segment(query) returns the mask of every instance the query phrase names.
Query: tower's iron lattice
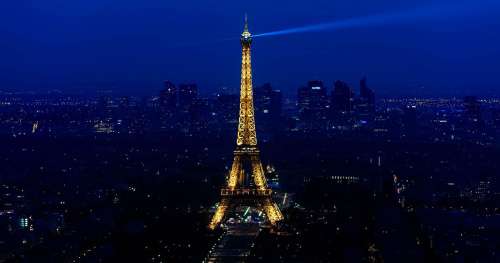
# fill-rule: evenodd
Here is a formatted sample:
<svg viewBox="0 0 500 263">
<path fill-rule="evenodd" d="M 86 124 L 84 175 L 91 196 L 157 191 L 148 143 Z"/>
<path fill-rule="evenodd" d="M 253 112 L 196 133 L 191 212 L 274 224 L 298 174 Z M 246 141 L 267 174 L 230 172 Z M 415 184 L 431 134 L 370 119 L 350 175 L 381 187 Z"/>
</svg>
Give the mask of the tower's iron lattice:
<svg viewBox="0 0 500 263">
<path fill-rule="evenodd" d="M 240 40 L 242 47 L 242 55 L 241 78 L 240 99 L 239 118 L 236 148 L 234 152 L 234 158 L 227 182 L 227 186 L 221 189 L 221 201 L 217 207 L 216 211 L 211 220 L 209 228 L 214 229 L 221 223 L 228 211 L 239 205 L 246 205 L 260 208 L 266 215 L 270 223 L 274 225 L 283 218 L 282 214 L 278 207 L 271 199 L 272 190 L 268 188 L 257 146 L 257 141 L 253 101 L 251 58 L 251 50 L 252 36 L 249 31 L 246 16 L 245 18 L 245 27 Z"/>
</svg>

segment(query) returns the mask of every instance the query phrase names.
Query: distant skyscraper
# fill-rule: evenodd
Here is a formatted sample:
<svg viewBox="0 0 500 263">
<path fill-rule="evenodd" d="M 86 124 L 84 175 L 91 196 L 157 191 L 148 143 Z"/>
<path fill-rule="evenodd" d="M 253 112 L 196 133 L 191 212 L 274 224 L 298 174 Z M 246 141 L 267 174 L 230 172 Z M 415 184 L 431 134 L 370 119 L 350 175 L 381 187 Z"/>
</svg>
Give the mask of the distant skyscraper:
<svg viewBox="0 0 500 263">
<path fill-rule="evenodd" d="M 366 104 L 366 110 L 369 112 L 374 112 L 375 110 L 375 95 L 374 91 L 367 86 L 367 80 L 365 76 L 360 82 L 360 97 L 362 101 L 362 102 Z"/>
<path fill-rule="evenodd" d="M 328 100 L 327 93 L 322 81 L 316 80 L 312 80 L 314 81 L 309 81 L 307 86 L 298 88 L 297 101 L 298 106 L 299 116 L 301 120 L 307 127 L 315 129 L 320 129 L 325 127 L 328 111 Z"/>
<path fill-rule="evenodd" d="M 179 106 L 182 112 L 189 112 L 192 107 L 195 103 L 197 98 L 198 92 L 197 85 L 195 84 L 183 84 L 179 85 Z"/>
<path fill-rule="evenodd" d="M 360 80 L 360 95 L 355 101 L 355 109 L 358 120 L 363 124 L 368 124 L 372 122 L 374 117 L 375 111 L 375 96 L 374 91 L 367 87 L 366 77 Z"/>
<path fill-rule="evenodd" d="M 280 120 L 282 108 L 282 98 L 281 91 L 277 90 L 273 90 L 271 85 L 267 83 L 262 86 L 255 89 L 254 95 L 255 103 L 256 119 L 260 127 L 272 129 L 276 127 Z M 264 128 L 264 133 L 266 130 Z"/>
<path fill-rule="evenodd" d="M 255 88 L 254 95 L 255 103 L 255 107 L 257 118 L 260 116 L 264 116 L 269 115 L 271 109 L 272 91 L 273 91 L 271 85 L 267 83 L 259 87 Z"/>
<path fill-rule="evenodd" d="M 309 81 L 308 83 L 308 87 L 310 91 L 311 97 L 310 103 L 312 111 L 319 113 L 320 115 L 324 115 L 323 113 L 327 111 L 328 105 L 328 99 L 326 89 L 324 86 L 322 81 L 314 80 L 316 81 Z"/>
<path fill-rule="evenodd" d="M 334 89 L 332 92 L 332 107 L 335 112 L 351 112 L 352 110 L 353 93 L 350 87 L 345 82 L 338 80 L 337 80 L 334 85 Z"/>
<path fill-rule="evenodd" d="M 270 110 L 272 118 L 275 119 L 281 117 L 282 113 L 283 105 L 283 98 L 282 94 L 280 90 L 272 90 L 271 97 L 271 101 Z"/>
<path fill-rule="evenodd" d="M 309 88 L 307 86 L 303 86 L 298 88 L 297 93 L 297 104 L 299 115 L 302 118 L 310 109 L 310 101 L 311 97 Z"/>
<path fill-rule="evenodd" d="M 169 81 L 165 81 L 164 84 L 164 89 L 160 91 L 159 101 L 161 109 L 166 110 L 172 112 L 175 110 L 177 103 L 177 89 L 173 83 Z"/>
<path fill-rule="evenodd" d="M 365 77 L 360 80 L 360 97 L 364 98 L 368 101 L 374 103 L 374 93 L 367 85 L 367 78 Z"/>
</svg>

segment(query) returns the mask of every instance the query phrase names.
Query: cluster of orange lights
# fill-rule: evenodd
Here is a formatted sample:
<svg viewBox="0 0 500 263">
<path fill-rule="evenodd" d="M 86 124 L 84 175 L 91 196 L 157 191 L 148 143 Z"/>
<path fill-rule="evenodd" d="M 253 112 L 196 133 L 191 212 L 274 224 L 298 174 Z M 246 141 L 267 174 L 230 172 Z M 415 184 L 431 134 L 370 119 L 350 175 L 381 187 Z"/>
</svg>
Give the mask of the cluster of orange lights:
<svg viewBox="0 0 500 263">
<path fill-rule="evenodd" d="M 209 225 L 209 229 L 215 229 L 222 221 L 229 207 L 236 204 L 238 200 L 231 200 L 234 198 L 239 198 L 243 196 L 253 198 L 257 206 L 261 207 L 272 225 L 283 219 L 280 209 L 270 198 L 272 190 L 268 188 L 262 164 L 259 158 L 259 152 L 257 148 L 257 141 L 254 112 L 251 61 L 251 35 L 248 29 L 247 23 L 245 20 L 245 29 L 241 36 L 242 50 L 242 58 L 241 79 L 240 102 L 239 119 L 237 135 L 237 146 L 232 166 L 227 181 L 227 188 L 221 190 L 222 200 L 218 205 Z M 245 178 L 246 174 L 242 164 L 245 160 L 251 162 L 251 176 L 255 185 L 253 188 L 245 187 Z"/>
</svg>

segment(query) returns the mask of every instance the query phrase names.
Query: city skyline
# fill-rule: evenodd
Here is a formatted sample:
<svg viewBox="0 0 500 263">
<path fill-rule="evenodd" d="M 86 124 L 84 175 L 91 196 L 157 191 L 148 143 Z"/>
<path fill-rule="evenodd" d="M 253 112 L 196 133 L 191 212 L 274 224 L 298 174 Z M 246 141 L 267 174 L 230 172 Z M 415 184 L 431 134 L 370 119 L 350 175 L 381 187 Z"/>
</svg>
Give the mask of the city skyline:
<svg viewBox="0 0 500 263">
<path fill-rule="evenodd" d="M 490 22 L 498 4 L 490 0 L 430 1 L 397 3 L 393 0 L 367 5 L 354 2 L 337 4 L 323 0 L 313 4 L 271 2 L 262 10 L 261 0 L 248 3 L 174 3 L 157 0 L 140 4 L 125 0 L 118 7 L 115 0 L 90 0 L 81 3 L 58 0 L 44 5 L 35 0 L 10 5 L 29 8 L 29 14 L 40 14 L 51 21 L 23 21 L 27 31 L 10 31 L 30 45 L 28 50 L 9 42 L 0 43 L 15 48 L 0 65 L 4 87 L 23 74 L 22 85 L 30 84 L 34 91 L 0 91 L 0 262 L 338 262 L 385 263 L 498 262 L 500 258 L 500 97 L 485 95 L 483 85 L 490 84 L 495 95 L 496 74 L 476 80 L 498 69 L 484 66 L 496 64 L 497 46 L 478 36 L 491 31 L 475 32 L 479 24 L 468 26 L 468 21 Z M 413 83 L 412 74 L 425 75 L 432 88 L 421 83 L 399 95 L 384 83 Z M 241 14 L 242 26 L 232 38 L 224 36 L 235 24 L 225 27 L 242 8 L 261 13 L 256 17 Z M 67 84 L 76 78 L 86 82 L 86 87 L 74 93 Z M 173 40 L 156 36 L 160 25 L 168 25 Z M 260 30 L 292 14 L 299 15 L 274 29 Z M 238 78 L 239 90 L 231 84 L 210 89 L 209 81 L 231 83 Z M 456 90 L 444 96 L 438 85 L 452 85 Z M 324 21 L 300 21 L 301 15 L 324 17 Z M 344 18 L 327 19 L 333 6 Z M 95 86 L 96 77 L 105 82 L 121 80 L 113 85 Z M 226 18 L 219 28 L 213 15 Z M 457 36 L 471 41 L 453 45 Z M 40 77 L 51 90 L 39 89 Z M 141 87 L 141 93 L 134 93 L 126 87 Z M 341 8 L 356 7 L 356 15 Z M 175 19 L 190 10 L 181 23 Z M 5 20 L 18 19 L 13 11 Z M 341 40 L 334 36 L 354 34 Z M 435 37 L 418 39 L 431 32 Z M 61 21 L 69 23 L 43 28 Z M 91 26 L 100 17 L 104 23 Z M 343 76 L 331 78 L 332 71 Z M 0 15 L 0 30 L 5 28 Z"/>
</svg>

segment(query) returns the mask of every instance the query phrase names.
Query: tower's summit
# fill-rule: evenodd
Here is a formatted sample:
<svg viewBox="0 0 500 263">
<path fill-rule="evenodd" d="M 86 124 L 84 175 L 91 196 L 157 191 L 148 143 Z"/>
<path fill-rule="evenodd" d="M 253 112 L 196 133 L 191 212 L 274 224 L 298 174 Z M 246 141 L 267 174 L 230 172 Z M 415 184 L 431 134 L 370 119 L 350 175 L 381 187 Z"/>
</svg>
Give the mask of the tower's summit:
<svg viewBox="0 0 500 263">
<path fill-rule="evenodd" d="M 241 35 L 241 43 L 243 44 L 247 44 L 249 45 L 252 41 L 252 36 L 250 32 L 249 33 L 248 24 L 248 19 L 246 13 L 245 16 L 245 21 L 244 30 Z"/>
</svg>

